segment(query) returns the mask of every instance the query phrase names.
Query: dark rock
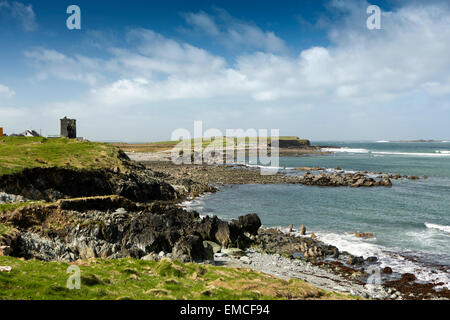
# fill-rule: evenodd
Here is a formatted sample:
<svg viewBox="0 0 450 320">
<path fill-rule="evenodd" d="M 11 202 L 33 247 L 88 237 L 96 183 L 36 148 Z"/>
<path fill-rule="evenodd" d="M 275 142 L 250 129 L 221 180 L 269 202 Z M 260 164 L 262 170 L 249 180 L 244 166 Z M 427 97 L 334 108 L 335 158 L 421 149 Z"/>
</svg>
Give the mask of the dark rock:
<svg viewBox="0 0 450 320">
<path fill-rule="evenodd" d="M 138 209 L 135 203 L 123 197 L 119 196 L 100 196 L 98 197 L 79 198 L 73 199 L 62 199 L 57 202 L 58 206 L 62 209 L 67 210 L 73 210 L 82 212 L 89 210 L 99 210 L 103 211 L 110 210 L 115 210 L 121 208 L 125 208 L 126 210 L 137 211 Z"/>
<path fill-rule="evenodd" d="M 173 248 L 171 258 L 179 260 L 183 262 L 194 261 L 199 261 L 208 260 L 212 259 L 214 254 L 212 247 L 208 244 L 205 246 L 201 237 L 193 235 L 188 236 L 184 237 L 177 242 Z"/>
<path fill-rule="evenodd" d="M 350 265 L 355 265 L 364 263 L 364 258 L 362 257 L 358 257 L 350 255 L 348 258 L 347 263 Z"/>
<path fill-rule="evenodd" d="M 163 211 L 159 211 L 163 206 L 152 207 L 157 213 L 144 210 L 139 212 L 120 209 L 113 212 L 87 211 L 88 212 L 66 211 L 55 205 L 28 206 L 19 209 L 3 217 L 7 223 L 12 223 L 22 231 L 18 243 L 11 247 L 15 255 L 28 258 L 35 258 L 48 261 L 53 260 L 73 261 L 77 259 L 102 258 L 115 258 L 130 257 L 139 259 L 152 253 L 165 252 L 172 254 L 174 258 L 190 261 L 197 261 L 211 258 L 212 247 L 208 244 L 204 247 L 203 240 L 212 241 L 226 247 L 237 247 L 243 249 L 247 248 L 253 242 L 246 236 L 238 221 L 229 223 L 221 220 L 216 217 L 207 217 L 202 220 L 196 212 L 189 212 L 176 206 L 167 206 Z M 48 227 L 55 223 L 66 225 L 57 230 Z"/>
<path fill-rule="evenodd" d="M 251 234 L 252 235 L 257 235 L 258 231 L 262 224 L 260 219 L 258 215 L 256 214 L 248 214 L 244 216 L 240 216 L 238 219 L 239 224 L 242 230 Z"/>
<path fill-rule="evenodd" d="M 391 268 L 387 266 L 388 267 L 384 267 L 382 271 L 383 273 L 388 274 L 392 274 L 393 271 L 392 268 Z"/>
<path fill-rule="evenodd" d="M 112 171 L 104 170 L 86 170 L 62 168 L 38 168 L 25 169 L 19 173 L 0 176 L 0 189 L 8 193 L 25 196 L 26 199 L 53 201 L 63 198 L 90 197 L 96 196 L 117 195 L 122 196 L 133 201 L 144 202 L 148 202 L 152 200 L 167 200 L 176 199 L 178 195 L 171 185 L 154 178 L 149 170 L 141 169 L 137 169 L 127 174 L 116 173 Z"/>
<path fill-rule="evenodd" d="M 403 273 L 401 277 L 401 280 L 408 282 L 411 282 L 416 280 L 416 276 L 414 274 L 408 273 Z"/>
</svg>

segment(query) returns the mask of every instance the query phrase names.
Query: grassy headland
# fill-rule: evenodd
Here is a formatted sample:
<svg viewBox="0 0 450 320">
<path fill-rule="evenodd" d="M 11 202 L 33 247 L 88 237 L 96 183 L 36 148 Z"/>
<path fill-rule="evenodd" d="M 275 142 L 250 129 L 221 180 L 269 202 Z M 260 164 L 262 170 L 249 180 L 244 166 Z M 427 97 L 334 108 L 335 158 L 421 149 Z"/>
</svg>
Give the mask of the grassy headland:
<svg viewBox="0 0 450 320">
<path fill-rule="evenodd" d="M 189 263 L 171 262 L 167 260 L 157 262 L 131 259 L 108 259 L 78 260 L 72 263 L 81 267 L 81 290 L 70 290 L 65 287 L 69 275 L 65 272 L 70 264 L 63 262 L 48 262 L 5 256 L 0 256 L 0 266 L 11 266 L 12 272 L 0 272 L 0 299 L 216 299 L 346 299 L 351 297 L 324 291 L 299 280 L 286 281 L 269 275 L 250 270 Z M 65 139 L 57 139 L 18 137 L 0 137 L 0 175 L 19 172 L 26 168 L 41 167 L 62 167 L 87 169 L 111 168 L 124 166 L 120 157 L 120 150 L 117 145 Z M 26 205 L 43 203 L 39 201 L 0 205 L 0 215 L 17 210 Z M 0 224 L 0 239 L 7 238 L 16 231 L 15 225 Z M 151 143 L 150 148 L 172 148 L 178 141 Z M 59 230 L 59 224 L 51 227 L 53 231 Z M 204 142 L 203 146 L 207 146 L 210 142 Z"/>
<path fill-rule="evenodd" d="M 169 151 L 177 145 L 181 143 L 191 144 L 192 150 L 196 142 L 202 145 L 202 148 L 205 148 L 211 145 L 222 142 L 223 146 L 237 144 L 238 142 L 238 138 L 232 138 L 218 137 L 220 138 L 202 139 L 196 139 L 173 141 L 167 141 L 131 144 L 125 143 L 114 143 L 111 145 L 118 147 L 126 152 L 135 152 L 140 153 Z M 239 139 L 239 143 L 243 143 L 245 140 L 245 144 L 254 143 L 257 141 L 271 143 L 271 137 L 265 138 L 250 138 L 246 137 L 245 139 Z M 283 136 L 278 138 L 281 140 L 286 140 L 297 141 L 301 144 L 307 145 L 309 141 L 305 139 L 300 139 L 299 137 L 289 136 Z"/>
<path fill-rule="evenodd" d="M 250 270 L 188 263 L 171 262 L 166 259 L 158 262 L 129 259 L 105 260 L 90 260 L 77 262 L 81 270 L 81 288 L 72 290 L 66 289 L 66 281 L 70 275 L 66 273 L 69 264 L 61 262 L 43 262 L 35 260 L 24 261 L 20 259 L 11 257 L 0 257 L 0 265 L 12 266 L 12 272 L 0 272 L 0 299 L 53 300 L 54 299 L 137 299 L 141 300 L 174 299 L 199 299 L 203 300 L 246 299 L 350 299 L 354 297 L 324 291 L 316 288 L 300 280 L 285 281 L 272 276 Z"/>
<path fill-rule="evenodd" d="M 119 149 L 109 144 L 75 140 L 64 138 L 24 137 L 0 137 L 0 175 L 19 172 L 26 168 L 41 167 L 65 167 L 89 169 L 111 168 L 116 167 L 122 168 L 122 163 L 118 156 Z"/>
</svg>

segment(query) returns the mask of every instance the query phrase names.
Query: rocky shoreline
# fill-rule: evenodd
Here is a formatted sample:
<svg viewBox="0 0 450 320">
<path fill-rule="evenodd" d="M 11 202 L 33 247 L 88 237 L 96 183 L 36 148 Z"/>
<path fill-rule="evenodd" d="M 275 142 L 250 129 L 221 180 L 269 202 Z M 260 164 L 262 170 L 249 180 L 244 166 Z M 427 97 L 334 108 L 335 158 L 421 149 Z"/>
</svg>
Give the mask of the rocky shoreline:
<svg viewBox="0 0 450 320">
<path fill-rule="evenodd" d="M 163 257 L 182 261 L 242 266 L 284 277 L 294 277 L 303 279 L 318 287 L 378 299 L 403 299 L 450 298 L 448 291 L 435 292 L 431 285 L 421 287 L 420 292 L 415 292 L 417 285 L 411 275 L 385 275 L 391 286 L 386 290 L 381 286 L 366 286 L 365 283 L 370 276 L 363 267 L 377 263 L 376 257 L 357 257 L 317 240 L 313 234 L 297 236 L 270 229 L 261 229 L 261 222 L 257 214 L 249 214 L 232 221 L 223 221 L 215 217 L 200 217 L 197 212 L 189 212 L 179 207 L 181 201 L 210 192 L 216 192 L 218 186 L 229 184 L 268 183 L 300 183 L 305 185 L 367 187 L 393 185 L 383 182 L 397 177 L 382 175 L 376 181 L 369 173 L 321 172 L 313 174 L 308 169 L 303 176 L 291 176 L 281 173 L 271 176 L 261 176 L 259 170 L 241 166 L 175 165 L 166 161 L 156 161 L 137 164 L 123 156 L 126 169 L 125 173 L 115 167 L 110 170 L 80 170 L 64 168 L 40 168 L 26 169 L 19 173 L 0 176 L 1 203 L 24 203 L 23 206 L 0 212 L 0 224 L 8 226 L 9 230 L 0 234 L 0 254 L 47 261 L 75 261 L 79 259 L 101 258 L 110 259 L 126 257 L 148 260 L 158 260 Z M 27 199 L 40 202 L 28 205 Z"/>
<path fill-rule="evenodd" d="M 412 180 L 427 179 L 428 177 L 409 176 L 393 173 L 350 171 L 345 171 L 340 168 L 330 169 L 315 167 L 308 167 L 292 168 L 289 173 L 283 169 L 272 175 L 261 175 L 260 168 L 243 165 L 198 165 L 194 164 L 188 165 L 184 164 L 180 165 L 176 165 L 169 161 L 145 161 L 141 162 L 149 169 L 163 173 L 168 181 L 178 181 L 181 179 L 190 179 L 205 185 L 221 186 L 233 184 L 301 184 L 311 186 L 334 187 L 351 187 L 355 188 L 364 187 L 391 187 L 394 180 Z M 304 174 L 293 174 L 291 172 Z"/>
</svg>

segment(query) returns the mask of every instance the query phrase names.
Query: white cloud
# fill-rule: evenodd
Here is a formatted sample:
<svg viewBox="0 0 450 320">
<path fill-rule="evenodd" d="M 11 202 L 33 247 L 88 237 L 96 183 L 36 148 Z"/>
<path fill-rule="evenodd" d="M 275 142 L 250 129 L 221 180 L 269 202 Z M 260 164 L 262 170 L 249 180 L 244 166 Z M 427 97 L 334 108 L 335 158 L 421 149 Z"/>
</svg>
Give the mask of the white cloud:
<svg viewBox="0 0 450 320">
<path fill-rule="evenodd" d="M 234 66 L 229 65 L 223 57 L 214 55 L 205 50 L 177 40 L 167 38 L 151 30 L 141 29 L 132 30 L 127 35 L 129 47 L 110 49 L 111 58 L 100 60 L 77 55 L 70 57 L 53 50 L 41 49 L 25 52 L 39 67 L 41 77 L 54 76 L 63 79 L 85 82 L 94 87 L 90 94 L 107 103 L 144 103 L 148 101 L 191 99 L 206 99 L 230 95 L 250 98 L 256 101 L 273 101 L 283 99 L 304 99 L 310 104 L 328 101 L 359 105 L 369 102 L 386 102 L 407 95 L 415 94 L 418 90 L 431 94 L 446 94 L 449 81 L 447 76 L 450 72 L 450 10 L 437 10 L 435 6 L 419 8 L 412 6 L 385 14 L 382 19 L 383 31 L 370 31 L 364 28 L 355 29 L 346 27 L 355 25 L 353 12 L 358 12 L 354 5 L 346 3 L 336 7 L 351 12 L 347 20 L 330 31 L 335 45 L 328 47 L 312 47 L 301 52 L 296 57 L 266 52 L 256 52 L 238 56 Z M 112 81 L 99 81 L 105 71 L 113 73 L 116 79 Z M 199 16 L 191 15 L 191 20 Z M 335 4 L 343 3 L 335 0 Z"/>
<path fill-rule="evenodd" d="M 262 50 L 268 45 L 262 45 L 249 52 L 243 50 L 231 64 L 223 57 L 183 41 L 168 38 L 152 30 L 140 29 L 131 30 L 127 36 L 127 45 L 107 49 L 108 58 L 93 58 L 80 55 L 68 55 L 53 50 L 40 48 L 27 51 L 26 55 L 43 78 L 57 78 L 90 84 L 90 90 L 82 100 L 60 104 L 77 106 L 80 115 L 110 113 L 113 109 L 115 115 L 129 116 L 127 110 L 139 107 L 149 113 L 180 108 L 184 109 L 177 121 L 190 120 L 189 112 L 215 120 L 225 118 L 234 123 L 252 124 L 251 117 L 258 112 L 268 117 L 267 121 L 276 120 L 284 126 L 298 113 L 335 114 L 331 118 L 364 125 L 363 129 L 379 114 L 385 122 L 386 110 L 401 109 L 406 115 L 407 109 L 421 101 L 421 108 L 441 108 L 450 95 L 450 10 L 447 5 L 407 6 L 382 15 L 382 30 L 369 31 L 365 27 L 365 4 L 334 1 L 335 10 L 347 17 L 329 29 L 332 45 L 325 47 L 315 46 L 292 55 L 275 50 Z M 212 33 L 231 38 L 232 31 L 240 28 L 237 21 L 226 28 L 202 12 L 187 19 L 197 28 L 209 28 Z M 255 34 L 247 38 L 258 38 L 258 33 L 268 42 L 270 32 L 262 31 L 257 27 L 242 23 L 242 30 L 256 28 Z M 305 126 L 310 124 L 306 119 L 300 119 Z M 238 44 L 241 40 L 237 36 L 233 41 Z M 391 119 L 404 119 L 397 114 Z M 393 128 L 386 119 L 387 129 Z M 260 116 L 258 123 L 264 123 Z M 244 30 L 241 35 L 244 42 Z"/>
<path fill-rule="evenodd" d="M 213 16 L 201 11 L 197 13 L 188 13 L 184 15 L 186 23 L 192 27 L 194 32 L 204 34 L 211 37 L 215 40 L 220 42 L 229 48 L 234 49 L 239 48 L 260 50 L 268 52 L 282 53 L 287 50 L 285 42 L 271 31 L 264 31 L 257 26 L 249 23 L 238 20 L 229 15 L 224 9 L 216 9 L 219 15 Z"/>
<path fill-rule="evenodd" d="M 1 84 L 0 85 L 0 99 L 5 98 L 7 99 L 13 97 L 15 94 L 15 92 L 6 86 Z"/>
<path fill-rule="evenodd" d="M 4 11 L 17 21 L 25 31 L 35 31 L 37 28 L 36 16 L 34 11 L 32 5 L 26 5 L 23 3 L 15 1 L 0 1 L 0 12 Z"/>
<path fill-rule="evenodd" d="M 103 76 L 101 71 L 103 62 L 99 59 L 95 59 L 80 55 L 74 55 L 73 57 L 69 57 L 55 50 L 42 48 L 34 48 L 24 52 L 25 56 L 32 62 L 33 66 L 39 70 L 37 77 L 40 80 L 44 80 L 50 77 L 55 77 L 59 79 L 74 81 L 84 83 L 91 85 L 95 85 Z"/>
<path fill-rule="evenodd" d="M 198 13 L 186 13 L 184 16 L 187 23 L 193 27 L 195 31 L 201 32 L 213 36 L 218 36 L 220 33 L 219 29 L 214 20 L 214 18 L 202 11 Z"/>
</svg>

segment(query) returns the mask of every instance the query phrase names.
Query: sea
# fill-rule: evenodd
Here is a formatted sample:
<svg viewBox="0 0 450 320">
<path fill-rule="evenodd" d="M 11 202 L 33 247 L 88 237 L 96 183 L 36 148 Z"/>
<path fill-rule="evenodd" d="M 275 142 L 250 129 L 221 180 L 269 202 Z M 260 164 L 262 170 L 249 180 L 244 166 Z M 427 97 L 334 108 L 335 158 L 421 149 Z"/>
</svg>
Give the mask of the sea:
<svg viewBox="0 0 450 320">
<path fill-rule="evenodd" d="M 314 232 L 320 240 L 338 247 L 342 251 L 363 257 L 378 256 L 380 268 L 388 266 L 398 273 L 414 273 L 419 281 L 429 281 L 442 284 L 438 287 L 450 288 L 450 142 L 413 142 L 363 141 L 359 142 L 331 141 L 312 141 L 312 145 L 333 146 L 326 150 L 332 153 L 325 155 L 312 155 L 296 157 L 280 157 L 279 169 L 289 175 L 304 174 L 293 168 L 300 167 L 322 167 L 331 172 L 339 168 L 348 172 L 357 171 L 379 172 L 423 177 L 428 175 L 428 179 L 412 180 L 393 180 L 393 187 L 360 188 L 340 187 L 327 187 L 296 185 L 236 185 L 223 187 L 220 192 L 205 195 L 185 204 L 188 210 L 195 210 L 203 215 L 215 215 L 227 221 L 249 213 L 258 213 L 264 227 L 275 227 L 286 230 L 291 223 L 296 230 L 302 224 L 306 226 L 308 233 Z M 375 234 L 373 238 L 356 238 L 352 232 L 367 232 Z M 259 165 L 251 159 L 247 164 L 251 166 Z"/>
</svg>

